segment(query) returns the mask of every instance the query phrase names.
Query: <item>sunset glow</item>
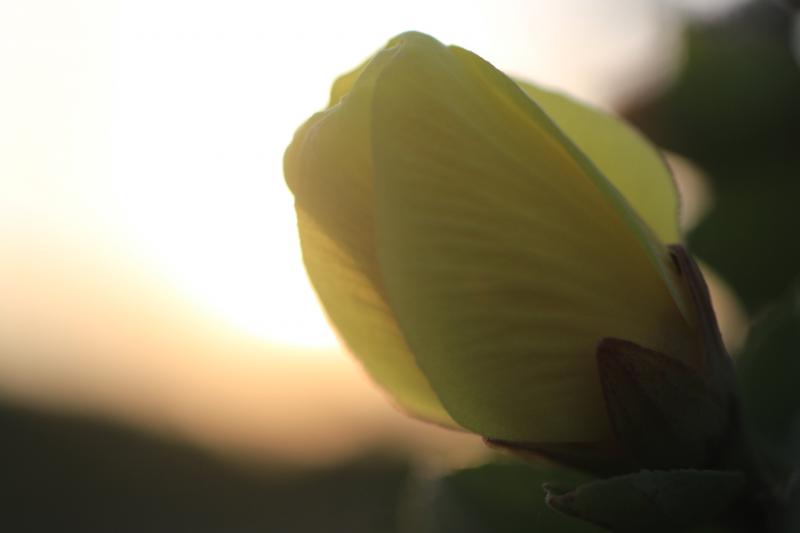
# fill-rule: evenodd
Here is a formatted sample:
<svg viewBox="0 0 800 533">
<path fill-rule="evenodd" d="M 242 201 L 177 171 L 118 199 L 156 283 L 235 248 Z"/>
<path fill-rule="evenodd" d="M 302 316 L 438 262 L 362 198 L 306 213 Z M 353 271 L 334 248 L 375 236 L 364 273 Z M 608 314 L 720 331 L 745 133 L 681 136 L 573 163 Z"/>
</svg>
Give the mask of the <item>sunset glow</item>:
<svg viewBox="0 0 800 533">
<path fill-rule="evenodd" d="M 502 69 L 608 107 L 637 84 L 656 84 L 669 76 L 679 57 L 674 48 L 680 27 L 658 4 L 636 0 L 543 2 L 475 2 L 408 0 L 400 4 L 349 0 L 339 2 L 181 1 L 34 0 L 0 8 L 0 218 L 0 385 L 2 392 L 160 425 L 215 445 L 281 445 L 285 450 L 321 428 L 340 428 L 341 435 L 368 435 L 363 422 L 391 424 L 392 409 L 341 349 L 317 302 L 302 267 L 291 195 L 282 176 L 282 155 L 296 127 L 324 105 L 331 82 L 398 33 L 414 28 L 480 53 Z M 327 397 L 305 395 L 311 374 L 319 382 Z"/>
</svg>

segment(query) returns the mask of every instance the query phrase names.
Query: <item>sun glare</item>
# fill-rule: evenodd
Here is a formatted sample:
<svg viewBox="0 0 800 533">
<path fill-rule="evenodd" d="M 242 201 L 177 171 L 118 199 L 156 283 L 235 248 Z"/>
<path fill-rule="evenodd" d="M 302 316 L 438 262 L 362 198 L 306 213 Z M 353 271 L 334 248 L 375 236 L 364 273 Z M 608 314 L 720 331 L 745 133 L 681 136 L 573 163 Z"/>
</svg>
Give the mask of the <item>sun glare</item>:
<svg viewBox="0 0 800 533">
<path fill-rule="evenodd" d="M 292 198 L 282 177 L 282 155 L 296 127 L 325 104 L 332 79 L 358 64 L 392 35 L 415 28 L 447 42 L 457 43 L 496 61 L 499 68 L 549 84 L 563 84 L 602 103 L 604 93 L 584 75 L 603 67 L 604 79 L 636 62 L 635 54 L 624 55 L 658 37 L 656 18 L 636 0 L 613 0 L 631 9 L 616 9 L 637 17 L 637 35 L 616 41 L 613 24 L 599 25 L 606 46 L 600 55 L 582 54 L 565 64 L 554 51 L 566 38 L 561 30 L 586 3 L 574 0 L 561 7 L 513 0 L 502 3 L 479 2 L 469 8 L 456 1 L 409 0 L 388 10 L 379 3 L 350 0 L 335 3 L 234 1 L 229 3 L 83 0 L 73 3 L 43 1 L 30 8 L 13 10 L 0 25 L 6 90 L 11 91 L 0 109 L 19 128 L 8 131 L 4 169 L 13 175 L 3 205 L 3 231 L 20 237 L 31 230 L 57 234 L 66 231 L 89 248 L 100 249 L 107 241 L 192 304 L 238 331 L 271 343 L 304 348 L 329 348 L 338 344 L 305 276 L 296 235 Z M 104 235 L 103 242 L 91 240 L 98 231 Z"/>
<path fill-rule="evenodd" d="M 318 16 L 308 17 L 308 6 L 247 2 L 209 8 L 186 3 L 139 2 L 122 4 L 118 17 L 116 85 L 112 127 L 114 195 L 119 223 L 162 273 L 189 298 L 235 327 L 270 341 L 304 347 L 334 346 L 336 341 L 306 280 L 296 236 L 292 199 L 282 178 L 282 153 L 296 127 L 313 112 L 324 105 L 332 78 L 353 66 L 389 36 L 407 28 L 402 21 L 378 16 L 378 23 L 339 33 L 329 23 L 330 8 L 317 6 Z M 444 9 L 420 9 L 433 31 L 453 33 L 455 25 Z"/>
<path fill-rule="evenodd" d="M 333 5 L 313 4 L 313 17 L 306 3 L 237 2 L 222 4 L 142 1 L 121 3 L 117 15 L 112 133 L 112 165 L 115 217 L 135 243 L 187 298 L 219 315 L 223 321 L 268 340 L 300 346 L 333 346 L 336 341 L 306 280 L 295 235 L 292 202 L 281 175 L 282 152 L 295 128 L 314 111 L 324 106 L 332 78 L 355 65 L 390 36 L 413 27 L 484 53 L 488 57 L 507 57 L 512 64 L 500 66 L 524 72 L 549 70 L 541 61 L 547 54 L 521 53 L 517 42 L 495 31 L 501 21 L 490 5 L 466 11 L 459 2 L 412 2 L 392 14 L 363 2 L 338 2 Z M 342 14 L 370 19 L 369 25 L 346 19 Z M 526 22 L 508 33 L 526 33 Z"/>
</svg>

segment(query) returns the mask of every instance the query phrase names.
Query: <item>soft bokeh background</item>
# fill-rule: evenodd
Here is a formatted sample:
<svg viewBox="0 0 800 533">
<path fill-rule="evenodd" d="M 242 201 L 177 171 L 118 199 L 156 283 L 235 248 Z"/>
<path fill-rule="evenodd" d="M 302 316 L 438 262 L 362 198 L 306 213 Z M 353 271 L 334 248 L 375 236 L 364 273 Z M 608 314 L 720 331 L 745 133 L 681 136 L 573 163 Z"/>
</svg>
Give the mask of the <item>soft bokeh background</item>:
<svg viewBox="0 0 800 533">
<path fill-rule="evenodd" d="M 295 233 L 292 199 L 283 182 L 280 158 L 296 126 L 325 103 L 330 82 L 399 32 L 414 28 L 475 51 L 502 69 L 625 114 L 666 149 L 685 199 L 684 220 L 692 249 L 713 269 L 720 316 L 732 347 L 741 345 L 748 319 L 779 294 L 800 271 L 800 246 L 790 230 L 798 227 L 800 104 L 796 23 L 779 2 L 630 0 L 340 2 L 28 0 L 0 3 L 0 398 L 0 459 L 15 512 L 35 531 L 77 522 L 80 530 L 392 531 L 400 521 L 395 507 L 411 478 L 477 462 L 486 453 L 478 439 L 418 423 L 396 412 L 338 345 L 305 278 Z"/>
</svg>

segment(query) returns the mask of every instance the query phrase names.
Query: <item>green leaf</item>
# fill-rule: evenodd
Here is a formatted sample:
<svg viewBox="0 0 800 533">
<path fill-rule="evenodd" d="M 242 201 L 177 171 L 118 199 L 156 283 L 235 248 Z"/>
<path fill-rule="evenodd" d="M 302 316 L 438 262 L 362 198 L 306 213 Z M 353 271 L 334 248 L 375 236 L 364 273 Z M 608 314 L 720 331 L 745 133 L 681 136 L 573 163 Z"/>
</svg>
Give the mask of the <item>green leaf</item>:
<svg viewBox="0 0 800 533">
<path fill-rule="evenodd" d="M 578 517 L 620 533 L 640 533 L 646 531 L 679 531 L 689 527 L 705 525 L 730 508 L 742 496 L 745 485 L 745 476 L 739 472 L 723 471 L 676 470 L 672 471 L 646 471 L 587 483 L 569 492 L 548 486 L 547 504 L 568 515 Z"/>
<path fill-rule="evenodd" d="M 538 469 L 519 463 L 495 463 L 459 471 L 434 481 L 429 481 L 417 486 L 402 522 L 406 527 L 401 529 L 402 533 L 568 533 L 599 533 L 603 530 L 586 522 L 562 515 L 549 508 L 545 503 L 542 485 L 547 482 L 565 483 L 571 486 L 588 480 L 584 477 L 566 470 Z"/>
<path fill-rule="evenodd" d="M 798 388 L 800 381 L 800 284 L 796 284 L 753 327 L 744 350 L 737 360 L 745 415 L 759 445 L 772 461 L 788 469 L 800 467 L 800 395 Z"/>
<path fill-rule="evenodd" d="M 710 178 L 713 191 L 713 209 L 689 237 L 690 249 L 718 272 L 735 291 L 750 313 L 758 312 L 790 287 L 800 271 L 800 241 L 797 237 L 800 217 L 797 201 L 800 196 L 800 151 L 797 146 L 800 133 L 800 71 L 798 67 L 795 17 L 777 1 L 738 2 L 739 8 L 721 17 L 692 21 L 686 29 L 682 68 L 660 94 L 647 96 L 626 113 L 658 145 L 688 158 Z"/>
<path fill-rule="evenodd" d="M 597 341 L 608 336 L 624 338 L 692 364 L 698 360 L 693 335 L 675 300 L 669 255 L 616 190 L 549 117 L 515 83 L 475 55 L 455 47 L 448 48 L 426 36 L 411 34 L 398 38 L 392 61 L 385 66 L 376 82 L 372 108 L 372 146 L 375 177 L 376 246 L 388 300 L 419 365 L 449 413 L 462 426 L 494 439 L 534 442 L 603 441 L 610 435 L 594 358 Z"/>
<path fill-rule="evenodd" d="M 780 516 L 773 517 L 773 521 L 777 524 L 775 531 L 779 533 L 795 533 L 800 530 L 800 483 L 797 477 L 799 474 L 795 473 L 795 476 L 790 487 L 788 487 L 786 505 L 781 509 Z"/>
</svg>

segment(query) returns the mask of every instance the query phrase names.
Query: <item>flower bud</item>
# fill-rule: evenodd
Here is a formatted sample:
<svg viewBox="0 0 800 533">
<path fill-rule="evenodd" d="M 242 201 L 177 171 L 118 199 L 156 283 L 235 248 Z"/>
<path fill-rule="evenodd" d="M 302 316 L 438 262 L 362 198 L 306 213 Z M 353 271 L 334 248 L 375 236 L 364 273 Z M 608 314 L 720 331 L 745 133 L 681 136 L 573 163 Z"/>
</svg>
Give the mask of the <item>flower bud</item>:
<svg viewBox="0 0 800 533">
<path fill-rule="evenodd" d="M 329 316 L 350 350 L 401 407 L 420 417 L 506 443 L 538 443 L 596 450 L 617 450 L 618 439 L 609 415 L 597 363 L 597 348 L 603 339 L 620 339 L 673 360 L 703 377 L 706 357 L 692 301 L 665 244 L 679 242 L 676 190 L 660 155 L 630 128 L 609 116 L 560 95 L 514 81 L 472 53 L 417 33 L 401 34 L 360 67 L 335 82 L 329 106 L 301 127 L 286 152 L 284 166 L 287 183 L 294 194 L 306 270 Z"/>
</svg>

